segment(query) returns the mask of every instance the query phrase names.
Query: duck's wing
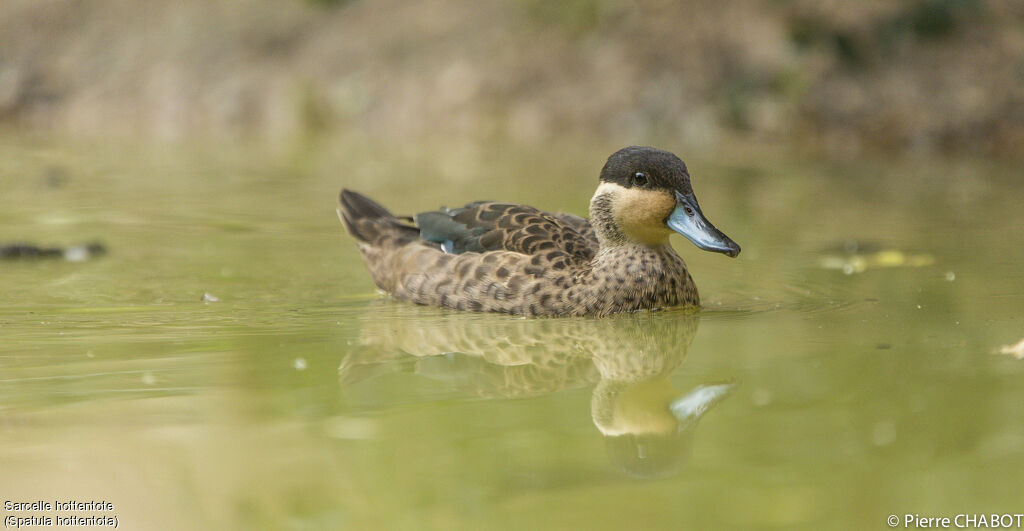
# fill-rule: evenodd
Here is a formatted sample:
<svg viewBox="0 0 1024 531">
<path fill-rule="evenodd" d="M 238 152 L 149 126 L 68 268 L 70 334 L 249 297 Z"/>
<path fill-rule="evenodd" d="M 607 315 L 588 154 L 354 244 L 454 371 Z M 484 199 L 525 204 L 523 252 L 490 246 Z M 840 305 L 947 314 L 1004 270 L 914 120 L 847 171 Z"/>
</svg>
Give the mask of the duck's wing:
<svg viewBox="0 0 1024 531">
<path fill-rule="evenodd" d="M 550 214 L 572 228 L 582 237 L 589 242 L 592 249 L 596 251 L 599 244 L 595 233 L 589 219 L 571 214 L 558 212 Z"/>
<path fill-rule="evenodd" d="M 511 251 L 529 255 L 534 255 L 557 250 L 564 252 L 575 262 L 580 263 L 592 260 L 598 246 L 588 221 L 577 216 L 547 213 L 528 206 L 493 202 L 475 202 L 456 209 L 443 208 L 439 210 L 417 214 L 414 219 L 424 240 L 439 243 L 448 254 L 460 254 L 464 252 Z"/>
</svg>

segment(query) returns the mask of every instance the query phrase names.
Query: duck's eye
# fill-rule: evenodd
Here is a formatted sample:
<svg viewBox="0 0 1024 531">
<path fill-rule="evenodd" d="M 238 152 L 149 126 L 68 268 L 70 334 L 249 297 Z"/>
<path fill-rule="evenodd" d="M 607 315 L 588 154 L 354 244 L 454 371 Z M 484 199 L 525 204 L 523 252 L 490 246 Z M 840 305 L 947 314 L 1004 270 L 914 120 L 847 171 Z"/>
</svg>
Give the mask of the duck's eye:
<svg viewBox="0 0 1024 531">
<path fill-rule="evenodd" d="M 640 187 L 648 185 L 648 177 L 646 173 L 642 172 L 636 172 L 633 177 L 633 185 Z"/>
</svg>

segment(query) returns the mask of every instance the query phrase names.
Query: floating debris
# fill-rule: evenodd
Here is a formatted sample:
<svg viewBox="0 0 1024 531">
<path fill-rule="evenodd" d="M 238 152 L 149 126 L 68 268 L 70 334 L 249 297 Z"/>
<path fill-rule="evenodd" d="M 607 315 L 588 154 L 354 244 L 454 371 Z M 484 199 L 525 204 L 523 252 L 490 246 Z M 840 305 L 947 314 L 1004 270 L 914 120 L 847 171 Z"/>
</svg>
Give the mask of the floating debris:
<svg viewBox="0 0 1024 531">
<path fill-rule="evenodd" d="M 73 262 L 82 262 L 88 259 L 96 253 L 94 251 L 102 250 L 102 248 L 97 248 L 95 247 L 91 248 L 87 245 L 83 246 L 79 245 L 80 246 L 72 246 L 65 249 L 63 255 L 65 260 Z"/>
<path fill-rule="evenodd" d="M 324 421 L 324 432 L 330 437 L 339 439 L 356 440 L 366 440 L 373 439 L 379 436 L 380 428 L 377 421 L 367 418 L 338 416 Z"/>
<path fill-rule="evenodd" d="M 1024 359 L 1024 339 L 1020 339 L 1022 340 L 1013 345 L 1006 345 L 1000 348 L 996 353 L 998 354 L 1011 355 L 1018 359 Z"/>
<path fill-rule="evenodd" d="M 219 302 L 219 298 L 207 292 L 202 296 L 201 301 L 209 303 L 210 302 Z"/>
<path fill-rule="evenodd" d="M 872 442 L 877 446 L 886 446 L 894 442 L 897 435 L 897 431 L 895 423 L 890 420 L 883 420 L 876 423 L 872 431 Z"/>
<path fill-rule="evenodd" d="M 53 188 L 58 188 L 66 185 L 69 180 L 69 176 L 67 171 L 65 168 L 58 166 L 48 166 L 43 173 L 43 179 L 46 185 Z"/>
<path fill-rule="evenodd" d="M 914 267 L 924 267 L 933 265 L 935 261 L 933 256 L 929 254 L 911 254 L 895 249 L 882 249 L 871 252 L 857 252 L 858 247 L 855 245 L 843 247 L 846 254 L 829 254 L 820 259 L 819 264 L 823 269 L 840 270 L 845 274 L 850 275 L 863 272 L 871 268 Z M 951 273 L 947 273 L 946 277 L 949 281 Z"/>
<path fill-rule="evenodd" d="M 0 259 L 11 260 L 41 259 L 52 258 L 63 259 L 73 262 L 82 262 L 106 254 L 107 250 L 103 244 L 96 242 L 91 242 L 85 244 L 69 246 L 65 248 L 55 247 L 43 247 L 32 244 L 22 243 L 16 243 L 4 245 L 0 245 Z"/>
<path fill-rule="evenodd" d="M 758 388 L 753 391 L 751 395 L 751 402 L 758 407 L 764 407 L 771 403 L 773 397 L 771 391 L 765 388 Z"/>
<path fill-rule="evenodd" d="M 299 357 L 294 360 L 293 365 L 294 369 L 298 371 L 304 371 L 307 367 L 307 361 L 303 358 Z"/>
</svg>

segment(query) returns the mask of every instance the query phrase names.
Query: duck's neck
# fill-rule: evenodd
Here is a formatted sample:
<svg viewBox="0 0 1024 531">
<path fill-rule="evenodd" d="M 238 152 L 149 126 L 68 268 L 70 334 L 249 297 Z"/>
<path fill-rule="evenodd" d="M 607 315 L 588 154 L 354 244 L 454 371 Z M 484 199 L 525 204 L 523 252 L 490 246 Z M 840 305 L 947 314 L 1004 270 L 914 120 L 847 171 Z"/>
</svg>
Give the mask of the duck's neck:
<svg viewBox="0 0 1024 531">
<path fill-rule="evenodd" d="M 606 249 L 626 243 L 628 239 L 625 234 L 615 221 L 613 210 L 613 198 L 611 194 L 601 193 L 600 189 L 592 198 L 589 206 L 590 214 L 590 221 L 598 240 L 600 249 Z"/>
<path fill-rule="evenodd" d="M 663 231 L 635 227 L 616 216 L 613 203 L 614 195 L 606 190 L 606 184 L 601 184 L 590 203 L 591 224 L 599 243 L 599 249 L 591 265 L 588 278 L 598 297 L 616 311 L 656 308 L 683 304 L 698 305 L 700 300 L 684 262 L 669 244 L 667 228 Z"/>
<path fill-rule="evenodd" d="M 631 266 L 642 266 L 646 273 L 658 273 L 662 271 L 680 271 L 685 274 L 686 266 L 684 262 L 670 245 L 651 246 L 637 242 L 630 242 L 614 245 L 602 245 L 595 256 L 593 263 L 595 268 L 600 269 L 614 267 L 631 269 Z"/>
</svg>

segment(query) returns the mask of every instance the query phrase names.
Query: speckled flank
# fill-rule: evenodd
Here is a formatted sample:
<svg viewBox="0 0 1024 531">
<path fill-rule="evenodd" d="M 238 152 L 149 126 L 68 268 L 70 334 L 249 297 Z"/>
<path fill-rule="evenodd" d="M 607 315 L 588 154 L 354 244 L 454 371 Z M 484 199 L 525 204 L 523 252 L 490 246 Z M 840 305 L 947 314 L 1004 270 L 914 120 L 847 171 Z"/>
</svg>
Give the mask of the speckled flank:
<svg viewBox="0 0 1024 531">
<path fill-rule="evenodd" d="M 565 264 L 565 258 L 555 250 L 553 259 L 542 254 L 529 257 L 516 252 L 500 251 L 451 255 L 423 242 L 415 242 L 394 251 L 385 251 L 381 247 L 364 244 L 360 246 L 375 283 L 383 290 L 402 300 L 458 310 L 485 311 L 527 315 L 603 315 L 616 312 L 700 304 L 697 290 L 678 255 L 669 247 L 653 249 L 638 245 L 600 253 L 590 262 Z"/>
</svg>

